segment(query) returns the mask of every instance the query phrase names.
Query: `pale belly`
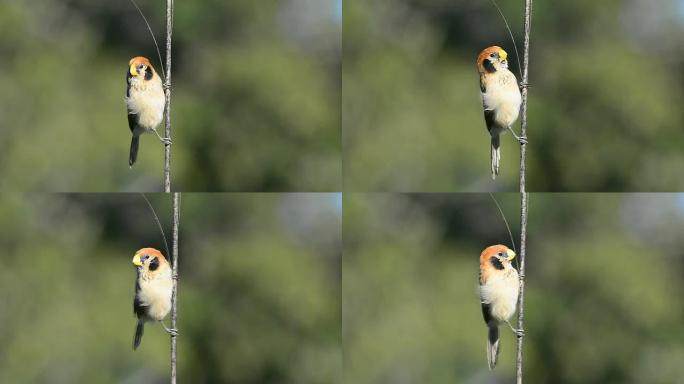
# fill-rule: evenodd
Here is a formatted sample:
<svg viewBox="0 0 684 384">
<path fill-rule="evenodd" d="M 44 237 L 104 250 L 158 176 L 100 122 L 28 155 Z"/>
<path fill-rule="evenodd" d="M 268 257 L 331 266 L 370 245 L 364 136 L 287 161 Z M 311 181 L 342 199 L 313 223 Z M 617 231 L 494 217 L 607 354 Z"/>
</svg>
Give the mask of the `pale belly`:
<svg viewBox="0 0 684 384">
<path fill-rule="evenodd" d="M 481 286 L 480 291 L 481 303 L 489 304 L 491 314 L 493 318 L 499 321 L 504 321 L 510 319 L 515 312 L 518 298 L 519 288 L 517 274 L 513 273 L 499 277 L 490 279 L 487 284 Z"/>
<path fill-rule="evenodd" d="M 126 99 L 129 114 L 134 114 L 138 116 L 138 123 L 139 127 L 146 131 L 154 130 L 160 125 L 163 119 L 163 114 L 165 106 L 165 100 L 162 93 L 156 92 L 139 92 Z"/>
</svg>

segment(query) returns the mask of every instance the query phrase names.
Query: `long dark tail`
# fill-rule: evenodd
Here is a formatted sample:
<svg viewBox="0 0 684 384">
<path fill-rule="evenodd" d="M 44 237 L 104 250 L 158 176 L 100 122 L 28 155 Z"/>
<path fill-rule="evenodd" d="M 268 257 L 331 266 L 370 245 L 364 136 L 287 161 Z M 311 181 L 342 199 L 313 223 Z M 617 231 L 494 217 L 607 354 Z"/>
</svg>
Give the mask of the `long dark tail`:
<svg viewBox="0 0 684 384">
<path fill-rule="evenodd" d="M 131 141 L 130 151 L 129 158 L 129 166 L 133 166 L 137 159 L 138 152 L 139 146 L 139 136 L 133 135 Z"/>
<path fill-rule="evenodd" d="M 500 159 L 500 140 L 499 135 L 491 136 L 491 165 L 492 179 L 496 179 L 496 177 L 499 173 Z"/>
<path fill-rule="evenodd" d="M 142 336 L 143 338 L 144 328 L 144 322 L 142 319 L 138 319 L 133 345 L 133 349 L 136 350 L 139 346 L 141 342 Z"/>
<path fill-rule="evenodd" d="M 488 336 L 487 355 L 488 365 L 490 370 L 494 369 L 496 365 L 499 351 L 499 331 L 498 326 L 488 326 Z"/>
</svg>

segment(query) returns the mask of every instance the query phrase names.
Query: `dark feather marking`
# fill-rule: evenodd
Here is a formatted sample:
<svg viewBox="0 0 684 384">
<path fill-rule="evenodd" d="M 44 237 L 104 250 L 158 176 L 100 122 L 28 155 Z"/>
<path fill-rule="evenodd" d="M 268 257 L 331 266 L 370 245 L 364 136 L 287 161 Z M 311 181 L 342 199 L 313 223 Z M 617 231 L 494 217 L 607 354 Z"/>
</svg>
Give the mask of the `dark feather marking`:
<svg viewBox="0 0 684 384">
<path fill-rule="evenodd" d="M 144 306 L 136 294 L 136 296 L 134 300 L 134 312 L 137 318 L 141 318 L 145 316 L 146 312 L 146 306 Z"/>
<path fill-rule="evenodd" d="M 130 97 L 130 85 L 132 76 L 128 70 L 127 69 L 126 74 L 127 88 L 126 92 L 126 96 L 129 97 Z"/>
<path fill-rule="evenodd" d="M 133 345 L 133 349 L 136 350 L 139 346 L 144 333 L 144 321 L 139 319 L 136 325 L 136 328 Z"/>
<path fill-rule="evenodd" d="M 131 166 L 136 162 L 139 148 L 139 141 L 140 139 L 138 135 L 137 137 L 134 133 L 131 139 L 131 142 L 129 154 L 129 166 L 133 167 Z"/>
<path fill-rule="evenodd" d="M 139 115 L 135 114 L 128 113 L 128 117 L 129 129 L 133 132 L 136 127 L 138 124 L 138 116 Z"/>
<path fill-rule="evenodd" d="M 499 350 L 500 352 L 499 345 L 499 331 L 498 326 L 488 326 L 488 360 L 489 370 L 493 369 L 496 365 L 498 358 Z"/>
<path fill-rule="evenodd" d="M 485 109 L 484 112 L 484 116 L 487 128 L 491 135 L 492 128 L 493 128 L 495 124 L 494 119 L 494 111 Z"/>
<path fill-rule="evenodd" d="M 152 79 L 153 75 L 153 73 L 151 67 L 147 67 L 145 71 L 145 74 L 144 79 L 148 81 Z"/>
<path fill-rule="evenodd" d="M 153 257 L 151 261 L 150 260 L 149 269 L 151 271 L 156 271 L 160 264 L 159 261 L 157 257 Z"/>
<path fill-rule="evenodd" d="M 493 64 L 489 59 L 485 59 L 483 62 L 483 66 L 485 70 L 489 73 L 493 73 L 497 71 Z"/>
<path fill-rule="evenodd" d="M 145 307 L 142 303 L 138 297 L 138 294 L 140 290 L 139 279 L 140 272 L 138 270 L 138 278 L 136 279 L 135 288 L 135 293 L 133 307 L 133 311 L 137 318 L 140 318 L 145 315 Z"/>
<path fill-rule="evenodd" d="M 493 256 L 490 259 L 490 261 L 493 267 L 498 270 L 503 270 L 504 268 L 503 264 L 502 263 L 497 257 Z"/>
<path fill-rule="evenodd" d="M 483 317 L 486 324 L 489 324 L 492 319 L 493 319 L 491 315 L 490 309 L 490 305 L 485 303 L 482 303 L 481 305 Z"/>
</svg>

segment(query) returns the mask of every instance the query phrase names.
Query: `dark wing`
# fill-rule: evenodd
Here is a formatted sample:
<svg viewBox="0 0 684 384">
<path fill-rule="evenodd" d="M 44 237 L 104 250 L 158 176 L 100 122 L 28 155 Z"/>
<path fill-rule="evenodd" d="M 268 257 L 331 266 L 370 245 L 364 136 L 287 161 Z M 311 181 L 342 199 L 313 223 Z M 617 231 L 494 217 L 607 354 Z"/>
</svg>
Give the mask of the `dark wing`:
<svg viewBox="0 0 684 384">
<path fill-rule="evenodd" d="M 138 319 L 145 315 L 146 312 L 145 307 L 139 299 L 138 297 L 138 293 L 140 290 L 140 286 L 137 279 L 136 278 L 135 290 L 135 294 L 133 306 L 134 312 L 134 313 Z"/>
<path fill-rule="evenodd" d="M 494 112 L 486 109 L 487 107 L 486 105 L 483 105 L 484 109 L 484 116 L 487 128 L 490 133 L 491 133 L 494 123 Z M 480 78 L 480 87 L 482 94 L 486 93 L 486 88 L 483 75 L 481 75 Z"/>
<path fill-rule="evenodd" d="M 490 308 L 490 305 L 485 303 L 482 303 L 481 306 L 484 320 L 486 324 L 489 324 L 492 319 Z"/>
<path fill-rule="evenodd" d="M 132 76 L 128 70 L 126 72 L 126 81 L 127 87 L 126 96 L 128 97 L 131 95 L 129 94 L 130 88 L 130 84 Z"/>
<path fill-rule="evenodd" d="M 135 114 L 128 113 L 128 121 L 130 130 L 133 132 L 136 126 L 137 126 L 138 116 Z"/>
<path fill-rule="evenodd" d="M 484 116 L 487 128 L 490 134 L 495 123 L 494 122 L 494 111 L 485 109 L 484 112 Z M 129 120 L 130 118 L 131 114 L 130 116 L 129 114 Z"/>
<path fill-rule="evenodd" d="M 137 124 L 137 115 L 133 114 L 130 113 L 130 109 L 129 111 L 127 107 L 128 117 L 128 121 L 130 130 L 133 131 L 135 128 Z M 128 70 L 126 73 L 127 88 L 126 93 L 126 97 L 130 97 L 130 81 L 132 77 L 132 76 Z"/>
</svg>

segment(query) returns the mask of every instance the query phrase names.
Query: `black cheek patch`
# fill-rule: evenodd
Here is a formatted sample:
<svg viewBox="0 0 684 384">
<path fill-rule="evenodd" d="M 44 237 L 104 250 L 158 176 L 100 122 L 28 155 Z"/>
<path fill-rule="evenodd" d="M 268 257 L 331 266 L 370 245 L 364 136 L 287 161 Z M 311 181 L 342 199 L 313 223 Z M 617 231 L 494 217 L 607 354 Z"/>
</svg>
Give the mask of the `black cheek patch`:
<svg viewBox="0 0 684 384">
<path fill-rule="evenodd" d="M 503 264 L 502 263 L 497 257 L 494 256 L 490 258 L 490 261 L 493 267 L 498 270 L 503 270 L 504 268 Z"/>
<path fill-rule="evenodd" d="M 149 67 L 147 67 L 145 71 L 145 75 L 144 79 L 147 80 L 151 80 L 153 76 L 152 69 Z"/>
<path fill-rule="evenodd" d="M 493 64 L 489 59 L 485 59 L 483 62 L 483 66 L 487 72 L 491 73 L 496 72 L 496 69 Z"/>
<path fill-rule="evenodd" d="M 149 266 L 149 270 L 151 271 L 155 271 L 159 266 L 159 262 L 158 258 L 154 257 L 150 262 Z"/>
</svg>

